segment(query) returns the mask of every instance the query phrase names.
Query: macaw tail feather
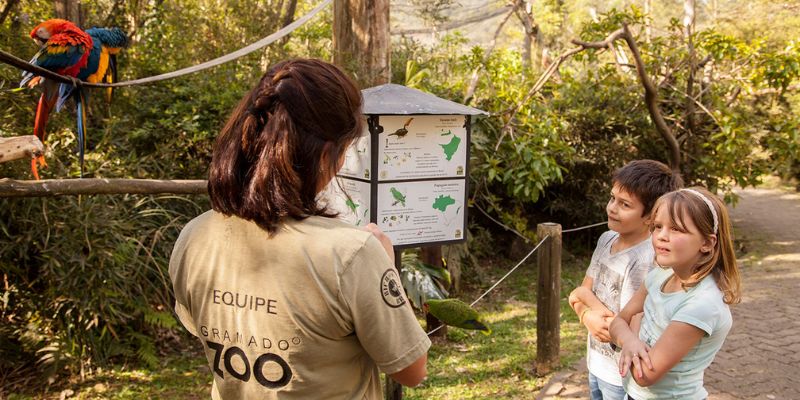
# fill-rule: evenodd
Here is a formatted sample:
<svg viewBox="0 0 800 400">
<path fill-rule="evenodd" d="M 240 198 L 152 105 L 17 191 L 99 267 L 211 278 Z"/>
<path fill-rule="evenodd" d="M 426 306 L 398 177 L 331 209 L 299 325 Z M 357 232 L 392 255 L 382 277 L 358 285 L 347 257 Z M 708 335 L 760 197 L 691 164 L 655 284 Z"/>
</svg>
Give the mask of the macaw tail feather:
<svg viewBox="0 0 800 400">
<path fill-rule="evenodd" d="M 59 85 L 58 101 L 55 108 L 56 112 L 60 112 L 63 106 L 72 93 L 74 86 L 70 84 L 63 83 Z"/>
<path fill-rule="evenodd" d="M 54 105 L 57 98 L 46 91 L 40 96 L 36 111 L 34 125 L 34 135 L 39 138 L 42 143 L 45 143 L 46 131 L 46 127 L 49 115 Z M 47 165 L 43 155 L 41 155 L 32 160 L 31 168 L 35 179 L 39 181 L 38 166 L 46 167 Z"/>
<path fill-rule="evenodd" d="M 86 137 L 85 132 L 86 121 L 85 98 L 83 91 L 79 88 L 75 96 L 77 115 L 77 130 L 78 148 L 80 168 L 80 177 L 83 178 L 84 170 L 85 141 Z"/>
<path fill-rule="evenodd" d="M 104 77 L 104 83 L 112 83 L 117 82 L 117 75 L 118 77 L 116 54 L 110 54 L 109 59 L 109 71 Z M 106 100 L 109 105 L 113 98 L 113 87 L 106 88 Z"/>
</svg>

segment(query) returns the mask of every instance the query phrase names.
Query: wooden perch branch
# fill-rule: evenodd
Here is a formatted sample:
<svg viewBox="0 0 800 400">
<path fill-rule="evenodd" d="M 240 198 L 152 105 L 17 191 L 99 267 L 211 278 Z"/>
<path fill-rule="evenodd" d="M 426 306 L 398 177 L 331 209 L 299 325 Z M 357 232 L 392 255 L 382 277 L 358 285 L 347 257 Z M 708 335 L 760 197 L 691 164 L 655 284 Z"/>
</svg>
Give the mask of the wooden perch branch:
<svg viewBox="0 0 800 400">
<path fill-rule="evenodd" d="M 141 179 L 76 179 L 29 181 L 19 181 L 5 178 L 0 180 L 0 198 L 13 197 L 51 197 L 67 195 L 125 194 L 207 194 L 207 180 L 163 180 Z"/>
<path fill-rule="evenodd" d="M 10 137 L 0 138 L 0 163 L 14 160 L 22 158 L 32 158 L 41 155 L 43 151 L 43 145 L 37 137 L 32 135 L 26 136 Z"/>
</svg>

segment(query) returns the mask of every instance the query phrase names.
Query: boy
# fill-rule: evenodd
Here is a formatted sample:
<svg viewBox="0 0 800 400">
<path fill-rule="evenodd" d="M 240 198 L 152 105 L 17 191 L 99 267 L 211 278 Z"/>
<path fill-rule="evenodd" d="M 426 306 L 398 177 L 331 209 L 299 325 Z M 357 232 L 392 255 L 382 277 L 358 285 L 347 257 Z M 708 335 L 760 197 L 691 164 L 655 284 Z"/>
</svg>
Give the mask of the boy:
<svg viewBox="0 0 800 400">
<path fill-rule="evenodd" d="M 650 213 L 655 202 L 660 196 L 682 187 L 682 179 L 662 163 L 651 160 L 636 160 L 615 171 L 612 180 L 611 197 L 606 207 L 609 230 L 601 235 L 582 284 L 569 295 L 570 305 L 588 331 L 586 360 L 589 373 L 590 396 L 592 400 L 623 400 L 625 396 L 614 350 L 610 347 L 609 325 L 614 316 L 622 309 L 642 283 L 654 260 L 654 252 L 650 239 Z"/>
</svg>

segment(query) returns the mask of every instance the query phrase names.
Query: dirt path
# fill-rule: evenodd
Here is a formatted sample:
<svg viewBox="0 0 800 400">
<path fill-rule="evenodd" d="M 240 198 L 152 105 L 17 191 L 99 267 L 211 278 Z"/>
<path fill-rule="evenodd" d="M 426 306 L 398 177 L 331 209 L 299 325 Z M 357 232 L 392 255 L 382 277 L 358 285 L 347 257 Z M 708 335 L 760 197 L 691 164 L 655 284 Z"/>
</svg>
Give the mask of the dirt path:
<svg viewBox="0 0 800 400">
<path fill-rule="evenodd" d="M 736 192 L 742 197 L 736 207 L 731 210 L 735 234 L 744 247 L 744 255 L 740 262 L 742 269 L 744 286 L 742 303 L 732 307 L 734 326 L 723 347 L 706 374 L 705 381 L 711 400 L 746 399 L 800 399 L 800 194 L 780 189 L 746 189 Z M 554 377 L 537 397 L 541 399 L 588 399 L 585 367 L 582 360 L 574 368 Z"/>
</svg>

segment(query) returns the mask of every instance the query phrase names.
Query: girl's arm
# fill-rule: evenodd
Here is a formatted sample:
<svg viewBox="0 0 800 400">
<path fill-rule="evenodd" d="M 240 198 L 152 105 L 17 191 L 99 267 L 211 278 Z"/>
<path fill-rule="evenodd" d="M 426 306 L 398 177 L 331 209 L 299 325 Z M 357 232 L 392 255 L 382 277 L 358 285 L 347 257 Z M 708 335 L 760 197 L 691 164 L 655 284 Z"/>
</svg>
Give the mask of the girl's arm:
<svg viewBox="0 0 800 400">
<path fill-rule="evenodd" d="M 624 346 L 625 342 L 638 338 L 631 329 L 629 325 L 633 316 L 644 311 L 644 302 L 647 296 L 647 290 L 645 285 L 641 285 L 629 301 L 611 323 L 609 330 L 613 341 L 618 346 Z"/>
<path fill-rule="evenodd" d="M 644 315 L 643 311 L 632 316 L 629 326 L 632 332 L 637 336 L 639 335 L 640 327 L 641 329 L 641 323 Z"/>
<path fill-rule="evenodd" d="M 622 348 L 622 352 L 619 364 L 619 372 L 623 377 L 630 368 L 632 363 L 640 367 L 635 371 L 641 376 L 642 369 L 640 363 L 644 362 L 648 367 L 652 369 L 648 353 L 650 349 L 646 344 L 639 339 L 638 332 L 633 332 L 630 326 L 631 320 L 634 315 L 643 312 L 644 308 L 644 303 L 647 296 L 647 290 L 645 285 L 641 285 L 629 301 L 611 323 L 609 329 L 612 342 Z"/>
<path fill-rule="evenodd" d="M 645 387 L 656 383 L 670 370 L 688 354 L 690 350 L 696 346 L 705 334 L 704 331 L 690 324 L 676 321 L 672 321 L 668 326 L 652 348 L 648 353 L 649 358 L 652 368 L 648 369 L 644 369 L 634 361 L 634 366 L 632 372 L 634 380 L 641 386 Z"/>
</svg>

